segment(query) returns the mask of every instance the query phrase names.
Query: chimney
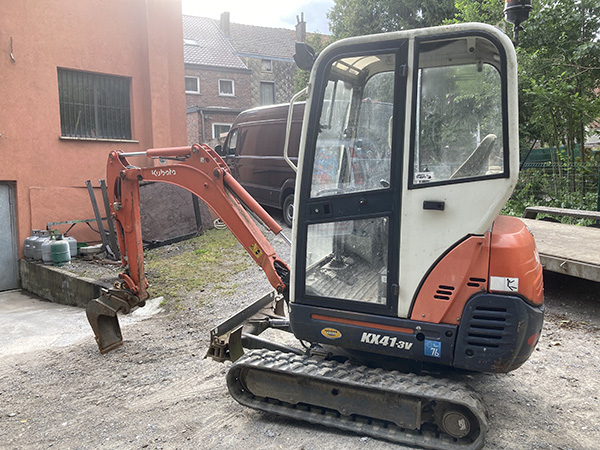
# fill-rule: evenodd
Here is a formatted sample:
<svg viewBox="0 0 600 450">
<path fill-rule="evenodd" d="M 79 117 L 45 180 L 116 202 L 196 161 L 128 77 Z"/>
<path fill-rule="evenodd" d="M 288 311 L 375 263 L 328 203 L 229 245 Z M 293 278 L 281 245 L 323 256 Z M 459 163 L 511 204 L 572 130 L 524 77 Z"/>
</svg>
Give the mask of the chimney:
<svg viewBox="0 0 600 450">
<path fill-rule="evenodd" d="M 296 41 L 299 42 L 305 42 L 306 40 L 306 23 L 304 20 L 304 13 L 301 13 L 300 17 L 296 16 L 297 20 L 296 29 Z"/>
<path fill-rule="evenodd" d="M 228 12 L 223 12 L 220 17 L 220 28 L 223 33 L 226 37 L 230 37 L 230 13 Z"/>
</svg>

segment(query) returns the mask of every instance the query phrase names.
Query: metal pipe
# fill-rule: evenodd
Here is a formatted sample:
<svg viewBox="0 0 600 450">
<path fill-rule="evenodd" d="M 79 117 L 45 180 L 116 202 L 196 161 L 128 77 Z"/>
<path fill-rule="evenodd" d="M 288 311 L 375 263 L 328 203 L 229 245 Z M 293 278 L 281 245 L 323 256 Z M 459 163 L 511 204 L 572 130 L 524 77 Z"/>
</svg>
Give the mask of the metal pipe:
<svg viewBox="0 0 600 450">
<path fill-rule="evenodd" d="M 289 107 L 288 111 L 286 127 L 286 133 L 284 147 L 284 159 L 294 172 L 297 172 L 297 167 L 291 160 L 288 155 L 289 146 L 289 142 L 291 134 L 292 121 L 293 117 L 293 109 L 295 101 L 302 95 L 306 94 L 308 88 L 304 88 L 292 97 Z"/>
<path fill-rule="evenodd" d="M 124 153 L 119 153 L 119 156 L 127 157 L 132 156 L 145 156 L 153 158 L 159 157 L 176 156 L 181 156 L 190 155 L 192 147 L 190 146 L 183 146 L 181 147 L 173 147 L 163 148 L 149 149 L 145 151 Z"/>
<path fill-rule="evenodd" d="M 600 167 L 599 165 L 598 176 L 598 184 L 597 201 L 597 211 L 600 211 Z M 600 221 L 597 221 L 597 223 L 600 223 Z"/>
<path fill-rule="evenodd" d="M 292 243 L 290 239 L 281 231 L 279 234 L 284 241 L 290 246 L 292 245 Z"/>
<path fill-rule="evenodd" d="M 119 156 L 127 157 L 134 156 L 145 156 L 147 155 L 146 151 L 141 151 L 143 152 L 135 152 L 123 153 L 119 153 Z"/>
</svg>

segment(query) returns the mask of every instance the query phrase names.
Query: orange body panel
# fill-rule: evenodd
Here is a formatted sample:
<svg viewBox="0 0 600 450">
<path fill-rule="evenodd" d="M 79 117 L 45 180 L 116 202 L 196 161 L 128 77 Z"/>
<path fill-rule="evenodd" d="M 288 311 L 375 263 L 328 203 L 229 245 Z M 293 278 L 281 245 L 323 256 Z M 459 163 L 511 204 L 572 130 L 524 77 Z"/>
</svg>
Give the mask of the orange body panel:
<svg viewBox="0 0 600 450">
<path fill-rule="evenodd" d="M 543 304 L 543 280 L 542 267 L 535 244 L 534 237 L 521 220 L 515 217 L 499 216 L 494 223 L 492 238 L 492 243 L 490 259 L 490 281 L 493 277 L 518 279 L 518 289 L 513 292 L 523 297 L 536 306 Z M 490 292 L 507 292 L 500 290 L 493 290 L 493 282 L 490 286 Z"/>
<path fill-rule="evenodd" d="M 427 277 L 420 290 L 414 303 L 410 319 L 432 323 L 440 323 L 457 324 L 460 320 L 465 303 L 474 294 L 487 288 L 488 265 L 490 250 L 490 233 L 486 233 L 484 237 L 474 236 L 468 238 L 453 249 L 438 263 Z"/>
<path fill-rule="evenodd" d="M 494 223 L 492 230 L 481 237 L 473 236 L 460 243 L 438 262 L 426 278 L 419 291 L 412 309 L 411 319 L 433 323 L 459 324 L 465 304 L 471 296 L 480 291 L 519 295 L 537 307 L 543 303 L 543 287 L 542 268 L 532 234 L 520 219 L 506 216 L 498 216 Z M 502 282 L 509 279 L 512 284 L 504 288 Z"/>
</svg>

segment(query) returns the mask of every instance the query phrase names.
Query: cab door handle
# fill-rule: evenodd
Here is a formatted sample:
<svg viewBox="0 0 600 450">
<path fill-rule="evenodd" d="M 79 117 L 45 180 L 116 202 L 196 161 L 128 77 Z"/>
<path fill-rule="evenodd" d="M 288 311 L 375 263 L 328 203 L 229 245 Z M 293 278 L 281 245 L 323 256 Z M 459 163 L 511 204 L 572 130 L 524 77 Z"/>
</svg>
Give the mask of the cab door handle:
<svg viewBox="0 0 600 450">
<path fill-rule="evenodd" d="M 425 210 L 429 210 L 444 211 L 445 209 L 445 202 L 443 201 L 424 201 L 423 204 L 423 209 Z"/>
</svg>

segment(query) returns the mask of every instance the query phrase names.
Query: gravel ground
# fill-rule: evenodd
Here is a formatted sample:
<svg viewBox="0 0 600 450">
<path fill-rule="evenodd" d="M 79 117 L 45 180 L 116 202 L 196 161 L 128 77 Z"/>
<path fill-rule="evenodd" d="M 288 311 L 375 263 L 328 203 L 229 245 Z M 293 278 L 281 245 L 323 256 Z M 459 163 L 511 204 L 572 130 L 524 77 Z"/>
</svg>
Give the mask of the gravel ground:
<svg viewBox="0 0 600 450">
<path fill-rule="evenodd" d="M 6 449 L 230 449 L 249 448 L 272 449 L 369 449 L 402 448 L 383 441 L 289 420 L 239 406 L 228 394 L 224 379 L 229 366 L 205 358 L 210 328 L 270 290 L 261 269 L 251 266 L 248 270 L 230 275 L 242 287 L 224 298 L 222 289 L 208 288 L 179 303 L 178 307 L 142 322 L 124 327 L 125 345 L 106 355 L 100 355 L 92 336 L 69 347 L 0 358 L 0 449 Z M 534 354 L 520 369 L 505 375 L 474 374 L 466 377 L 468 383 L 482 394 L 489 410 L 490 424 L 486 449 L 597 449 L 600 445 L 600 403 L 598 399 L 600 384 L 600 285 L 547 273 L 546 282 L 547 315 L 542 337 Z M 289 249 L 277 238 L 273 238 L 274 245 L 283 259 L 289 260 Z"/>
</svg>

